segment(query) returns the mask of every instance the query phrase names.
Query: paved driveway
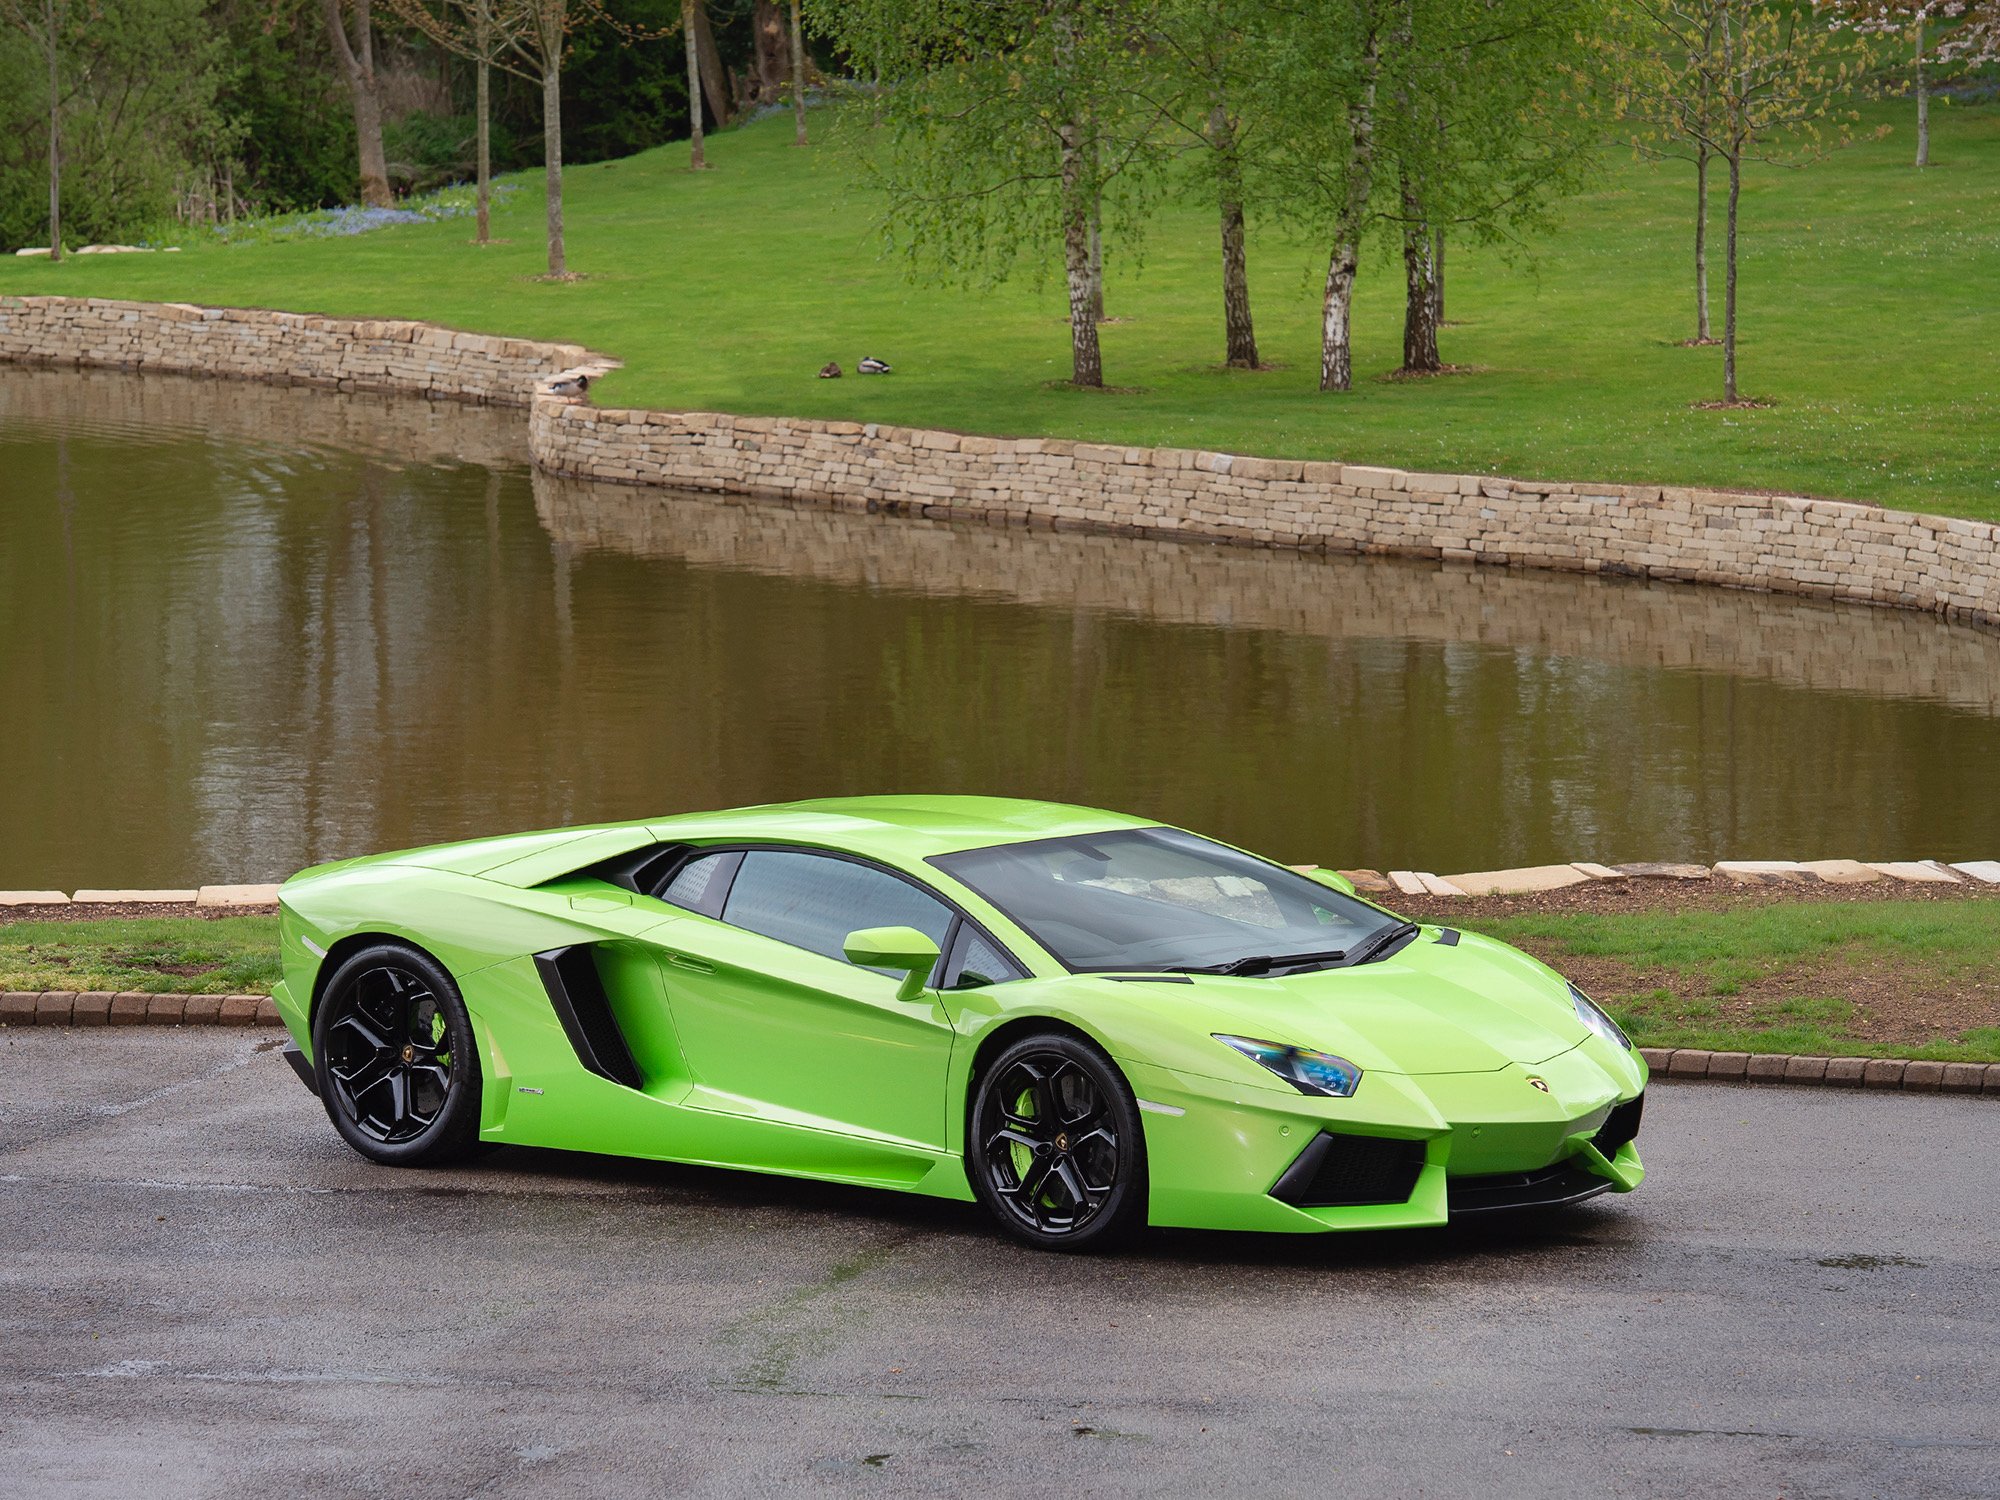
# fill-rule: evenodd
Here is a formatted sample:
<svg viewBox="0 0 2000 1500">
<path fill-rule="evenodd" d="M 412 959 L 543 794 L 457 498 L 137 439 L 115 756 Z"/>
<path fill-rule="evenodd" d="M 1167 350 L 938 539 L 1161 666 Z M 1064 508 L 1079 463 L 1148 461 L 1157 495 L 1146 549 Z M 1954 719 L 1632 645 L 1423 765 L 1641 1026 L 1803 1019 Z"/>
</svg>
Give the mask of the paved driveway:
<svg viewBox="0 0 2000 1500">
<path fill-rule="evenodd" d="M 1041 1256 L 998 1240 L 971 1208 L 731 1174 L 511 1150 L 452 1174 L 375 1169 L 347 1151 L 262 1032 L 79 1032 L 0 1031 L 0 1493 L 9 1496 L 770 1494 L 1143 1494 L 1929 1496 L 2000 1495 L 2000 1102 L 1695 1085 L 1657 1087 L 1642 1140 L 1653 1178 L 1641 1192 L 1509 1229 L 1309 1240 L 1162 1234 L 1112 1259 Z"/>
</svg>

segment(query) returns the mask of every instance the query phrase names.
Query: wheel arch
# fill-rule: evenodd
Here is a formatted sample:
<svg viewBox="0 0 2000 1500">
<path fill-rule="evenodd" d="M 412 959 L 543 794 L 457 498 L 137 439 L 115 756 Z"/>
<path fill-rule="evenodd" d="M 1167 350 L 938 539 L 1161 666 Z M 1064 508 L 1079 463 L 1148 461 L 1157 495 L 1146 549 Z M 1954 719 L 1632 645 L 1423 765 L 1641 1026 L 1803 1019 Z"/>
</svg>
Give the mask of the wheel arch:
<svg viewBox="0 0 2000 1500">
<path fill-rule="evenodd" d="M 332 977 L 352 954 L 372 946 L 391 944 L 416 951 L 440 967 L 456 981 L 457 977 L 438 955 L 405 935 L 388 931 L 370 930 L 350 934 L 330 944 L 317 966 L 305 1018 L 308 1037 L 312 1034 L 321 1002 Z"/>
<path fill-rule="evenodd" d="M 1130 1088 L 1131 1080 L 1103 1040 L 1073 1021 L 1048 1013 L 1009 1016 L 984 1033 L 979 1039 L 963 1077 L 962 1092 L 956 1112 L 957 1148 L 962 1156 L 971 1137 L 971 1114 L 976 1101 L 979 1082 L 994 1060 L 1012 1044 L 1026 1036 L 1054 1032 L 1082 1042 L 1101 1054 Z"/>
</svg>

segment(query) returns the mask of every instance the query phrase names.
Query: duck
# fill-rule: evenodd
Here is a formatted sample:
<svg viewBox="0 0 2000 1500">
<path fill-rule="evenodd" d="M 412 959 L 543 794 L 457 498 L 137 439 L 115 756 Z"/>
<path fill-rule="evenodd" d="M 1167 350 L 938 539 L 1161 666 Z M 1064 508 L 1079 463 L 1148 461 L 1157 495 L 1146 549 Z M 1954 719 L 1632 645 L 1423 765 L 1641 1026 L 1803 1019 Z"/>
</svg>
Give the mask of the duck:
<svg viewBox="0 0 2000 1500">
<path fill-rule="evenodd" d="M 836 361 L 830 361 L 818 371 L 818 379 L 835 379 L 842 378 L 843 371 Z"/>
<path fill-rule="evenodd" d="M 860 359 L 857 368 L 861 374 L 883 374 L 890 373 L 892 368 L 888 363 L 878 358 L 871 356 Z"/>
<path fill-rule="evenodd" d="M 582 396 L 587 392 L 590 382 L 590 376 L 584 372 L 549 381 L 545 387 L 547 394 L 558 396 Z"/>
</svg>

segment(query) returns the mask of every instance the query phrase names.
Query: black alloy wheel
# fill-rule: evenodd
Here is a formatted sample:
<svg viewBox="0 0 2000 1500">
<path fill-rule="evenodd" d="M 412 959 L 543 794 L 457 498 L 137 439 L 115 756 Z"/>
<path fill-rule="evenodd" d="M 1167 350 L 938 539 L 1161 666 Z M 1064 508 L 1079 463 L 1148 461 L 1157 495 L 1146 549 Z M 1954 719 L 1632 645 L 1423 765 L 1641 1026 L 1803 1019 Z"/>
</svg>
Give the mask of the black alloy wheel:
<svg viewBox="0 0 2000 1500">
<path fill-rule="evenodd" d="M 1007 1049 L 981 1076 L 972 1113 L 967 1158 L 975 1193 L 1009 1232 L 1031 1244 L 1050 1249 L 1084 1249 L 1111 1243 L 1144 1222 L 1146 1207 L 1144 1143 L 1136 1103 L 1127 1084 L 1107 1057 L 1080 1038 L 1053 1032 L 1024 1039 Z"/>
<path fill-rule="evenodd" d="M 460 1157 L 476 1146 L 481 1082 L 472 1032 L 463 1001 L 446 971 L 425 952 L 401 944 L 385 943 L 348 955 L 328 981 L 314 1021 L 314 1051 L 321 1096 L 332 1122 L 352 1147 L 374 1161 L 397 1165 L 435 1165 Z"/>
</svg>

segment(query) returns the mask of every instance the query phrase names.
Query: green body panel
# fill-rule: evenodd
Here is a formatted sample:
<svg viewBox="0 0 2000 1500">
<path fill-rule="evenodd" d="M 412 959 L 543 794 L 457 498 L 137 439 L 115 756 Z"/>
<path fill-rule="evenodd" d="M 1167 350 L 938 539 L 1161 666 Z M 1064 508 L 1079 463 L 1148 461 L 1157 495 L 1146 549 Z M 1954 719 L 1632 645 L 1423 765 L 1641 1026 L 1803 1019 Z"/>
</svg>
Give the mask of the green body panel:
<svg viewBox="0 0 2000 1500">
<path fill-rule="evenodd" d="M 1131 982 L 1070 972 L 1003 913 L 929 863 L 931 856 L 1012 841 L 1158 825 L 1091 809 L 983 798 L 905 797 L 810 802 L 491 839 L 317 866 L 281 890 L 284 979 L 273 993 L 284 1022 L 310 1057 L 312 1010 L 323 979 L 348 948 L 382 936 L 413 942 L 440 960 L 460 985 L 481 1048 L 484 1140 L 726 1166 L 969 1199 L 964 1160 L 968 1103 L 980 1057 L 1026 1026 L 1062 1026 L 1088 1036 L 1117 1063 L 1142 1105 L 1153 1224 L 1301 1232 L 1443 1223 L 1449 1178 L 1534 1170 L 1567 1159 L 1627 1192 L 1644 1174 L 1631 1144 L 1607 1160 L 1589 1141 L 1612 1107 L 1644 1090 L 1645 1064 L 1581 1022 L 1560 976 L 1516 949 L 1468 934 L 1449 945 L 1429 928 L 1386 959 L 1271 978 L 1198 975 L 1190 982 Z M 1026 979 L 941 992 L 684 910 L 582 872 L 661 843 L 797 846 L 858 856 L 915 878 L 980 922 L 1030 972 Z M 1426 1162 L 1409 1201 L 1395 1205 L 1300 1209 L 1268 1191 L 1320 1131 L 1423 1140 Z M 588 1070 L 564 1028 L 533 955 L 585 944 L 643 1085 L 634 1089 Z M 1360 1085 L 1345 1099 L 1306 1094 L 1214 1037 L 1220 1032 L 1333 1053 L 1361 1067 Z M 871 932 L 858 955 L 876 957 L 884 935 Z"/>
</svg>

